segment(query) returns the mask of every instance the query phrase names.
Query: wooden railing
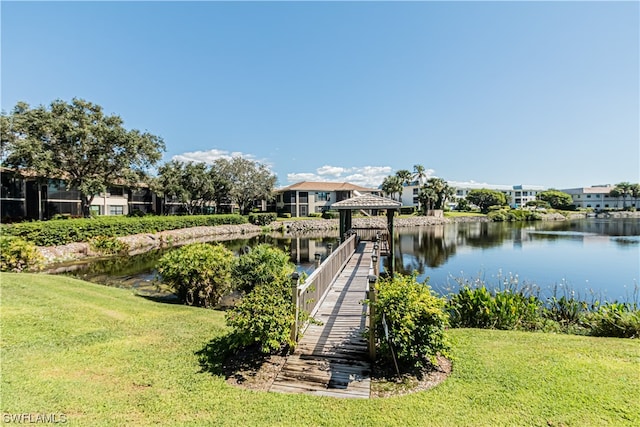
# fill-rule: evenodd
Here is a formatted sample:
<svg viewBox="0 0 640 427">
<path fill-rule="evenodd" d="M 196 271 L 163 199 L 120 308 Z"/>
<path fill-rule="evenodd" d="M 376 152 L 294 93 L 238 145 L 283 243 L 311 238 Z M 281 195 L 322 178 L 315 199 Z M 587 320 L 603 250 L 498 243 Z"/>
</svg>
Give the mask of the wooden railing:
<svg viewBox="0 0 640 427">
<path fill-rule="evenodd" d="M 292 277 L 293 285 L 293 298 L 295 313 L 294 312 L 295 320 L 292 329 L 292 340 L 297 343 L 298 331 L 300 324 L 300 313 L 304 311 L 313 316 L 329 287 L 338 273 L 340 273 L 357 248 L 358 242 L 358 238 L 356 234 L 352 234 L 326 258 L 324 262 L 310 275 L 306 279 L 303 284 L 299 284 L 297 273 Z"/>
</svg>

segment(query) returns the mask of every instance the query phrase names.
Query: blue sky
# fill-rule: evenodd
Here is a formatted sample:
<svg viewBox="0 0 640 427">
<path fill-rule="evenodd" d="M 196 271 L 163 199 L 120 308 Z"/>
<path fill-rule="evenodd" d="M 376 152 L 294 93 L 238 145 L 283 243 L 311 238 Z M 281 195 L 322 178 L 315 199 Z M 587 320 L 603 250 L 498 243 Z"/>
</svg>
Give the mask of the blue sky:
<svg viewBox="0 0 640 427">
<path fill-rule="evenodd" d="M 20 100 L 37 105 L 79 97 L 103 106 L 107 112 L 121 115 L 126 127 L 147 130 L 164 138 L 167 148 L 164 159 L 206 160 L 237 153 L 270 165 L 282 186 L 302 180 L 345 181 L 376 187 L 386 175 L 420 164 L 446 180 L 501 184 L 526 184 L 562 188 L 640 180 L 640 13 L 639 2 L 194 2 L 1 2 L 1 105 L 7 112 Z"/>
</svg>

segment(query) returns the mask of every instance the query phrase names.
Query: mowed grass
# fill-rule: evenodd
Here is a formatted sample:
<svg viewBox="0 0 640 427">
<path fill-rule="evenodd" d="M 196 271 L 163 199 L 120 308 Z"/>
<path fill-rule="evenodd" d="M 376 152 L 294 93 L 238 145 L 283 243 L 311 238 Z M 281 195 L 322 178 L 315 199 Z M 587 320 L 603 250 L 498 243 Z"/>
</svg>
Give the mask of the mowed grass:
<svg viewBox="0 0 640 427">
<path fill-rule="evenodd" d="M 453 374 L 446 382 L 431 390 L 401 397 L 365 400 L 351 400 L 247 391 L 226 385 L 224 378 L 201 370 L 198 353 L 215 337 L 226 333 L 223 312 L 152 302 L 126 291 L 59 276 L 1 273 L 1 413 L 5 414 L 64 414 L 71 426 L 125 425 L 334 426 L 634 426 L 640 425 L 640 342 L 632 340 L 487 330 L 450 330 L 455 358 Z"/>
</svg>

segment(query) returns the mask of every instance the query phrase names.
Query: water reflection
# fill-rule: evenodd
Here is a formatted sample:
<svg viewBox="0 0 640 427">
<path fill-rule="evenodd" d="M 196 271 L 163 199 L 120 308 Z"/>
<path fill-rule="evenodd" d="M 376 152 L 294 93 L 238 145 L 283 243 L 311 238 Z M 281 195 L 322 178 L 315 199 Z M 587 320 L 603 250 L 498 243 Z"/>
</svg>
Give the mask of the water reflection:
<svg viewBox="0 0 640 427">
<path fill-rule="evenodd" d="M 625 289 L 634 289 L 640 275 L 640 219 L 623 219 L 611 220 L 591 219 L 574 221 L 521 223 L 460 223 L 409 229 L 397 229 L 395 259 L 396 271 L 405 274 L 417 273 L 419 280 L 429 279 L 433 287 L 442 288 L 453 279 L 469 271 L 473 277 L 497 278 L 502 271 L 517 274 L 522 278 L 544 287 L 566 282 L 577 290 L 587 287 L 588 291 L 605 292 L 614 292 L 624 296 Z M 389 259 L 383 259 L 384 270 L 389 268 Z"/>
</svg>

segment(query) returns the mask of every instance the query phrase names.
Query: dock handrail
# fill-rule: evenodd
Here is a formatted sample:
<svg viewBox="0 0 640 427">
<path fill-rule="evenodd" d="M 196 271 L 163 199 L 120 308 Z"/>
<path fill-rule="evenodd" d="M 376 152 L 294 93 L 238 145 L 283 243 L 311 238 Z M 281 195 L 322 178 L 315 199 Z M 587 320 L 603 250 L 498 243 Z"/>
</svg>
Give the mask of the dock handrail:
<svg viewBox="0 0 640 427">
<path fill-rule="evenodd" d="M 323 299 L 329 287 L 337 274 L 341 272 L 347 262 L 356 250 L 358 243 L 358 235 L 352 234 L 323 261 L 321 265 L 308 276 L 303 284 L 299 284 L 297 274 L 293 279 L 293 300 L 295 312 L 294 315 L 295 319 L 292 329 L 292 341 L 297 342 L 298 336 L 298 329 L 300 325 L 300 313 L 304 311 L 308 312 L 310 316 L 314 315 L 320 303 Z"/>
</svg>

